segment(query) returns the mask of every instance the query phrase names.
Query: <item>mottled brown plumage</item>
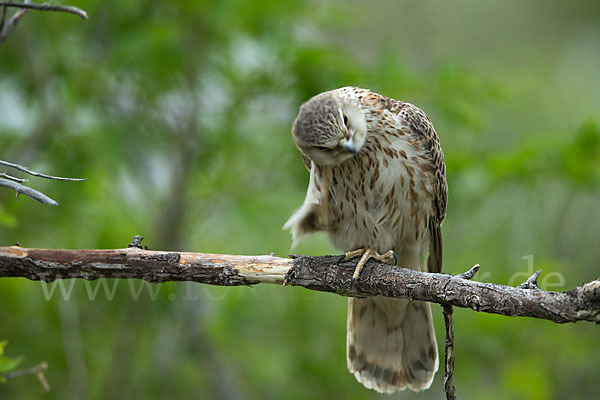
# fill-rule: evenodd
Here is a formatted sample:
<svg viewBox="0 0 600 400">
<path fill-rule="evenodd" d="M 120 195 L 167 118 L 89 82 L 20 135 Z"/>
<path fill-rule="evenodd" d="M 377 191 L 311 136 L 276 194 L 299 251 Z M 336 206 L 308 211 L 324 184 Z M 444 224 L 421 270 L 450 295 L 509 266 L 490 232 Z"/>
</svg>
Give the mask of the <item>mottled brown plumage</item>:
<svg viewBox="0 0 600 400">
<path fill-rule="evenodd" d="M 293 137 L 311 173 L 306 199 L 302 207 L 294 213 L 284 227 L 291 229 L 295 243 L 302 235 L 318 231 L 326 231 L 337 248 L 347 252 L 359 249 L 367 249 L 382 254 L 390 250 L 396 252 L 399 266 L 425 271 L 425 253 L 429 252 L 427 270 L 440 273 L 442 262 L 442 244 L 440 227 L 445 217 L 447 196 L 444 159 L 437 135 L 428 117 L 418 107 L 359 88 L 345 87 L 315 96 L 303 105 L 293 125 Z M 349 298 L 347 346 L 348 369 L 367 387 L 386 393 L 404 389 L 421 390 L 429 387 L 438 366 L 438 357 L 429 304 L 421 302 L 378 297 L 362 299 Z"/>
</svg>

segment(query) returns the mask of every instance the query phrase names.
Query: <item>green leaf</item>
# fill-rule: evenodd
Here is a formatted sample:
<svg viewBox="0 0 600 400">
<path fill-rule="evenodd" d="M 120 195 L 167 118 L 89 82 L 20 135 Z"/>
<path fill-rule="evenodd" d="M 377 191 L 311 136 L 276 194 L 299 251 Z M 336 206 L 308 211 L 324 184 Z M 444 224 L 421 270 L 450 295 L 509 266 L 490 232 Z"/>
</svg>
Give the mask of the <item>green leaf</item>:
<svg viewBox="0 0 600 400">
<path fill-rule="evenodd" d="M 8 341 L 0 341 L 0 375 L 15 370 L 20 364 L 24 358 L 23 356 L 19 356 L 15 358 L 12 358 L 4 356 L 4 349 Z M 6 380 L 0 376 L 0 382 L 5 382 Z"/>
</svg>

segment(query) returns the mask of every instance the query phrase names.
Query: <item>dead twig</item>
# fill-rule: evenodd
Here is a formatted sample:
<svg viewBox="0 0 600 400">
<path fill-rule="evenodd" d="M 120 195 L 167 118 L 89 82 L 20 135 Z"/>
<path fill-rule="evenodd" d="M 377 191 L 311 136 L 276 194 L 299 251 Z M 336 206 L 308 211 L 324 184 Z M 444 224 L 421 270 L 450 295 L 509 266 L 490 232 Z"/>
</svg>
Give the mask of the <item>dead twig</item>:
<svg viewBox="0 0 600 400">
<path fill-rule="evenodd" d="M 26 167 L 21 165 L 1 160 L 0 159 L 0 164 L 8 167 L 13 168 L 26 173 L 30 175 L 47 179 L 57 180 L 64 181 L 85 181 L 87 178 L 70 178 L 53 176 L 40 173 L 33 171 Z"/>
<path fill-rule="evenodd" d="M 13 371 L 0 375 L 5 379 L 9 379 L 21 377 L 25 376 L 36 375 L 42 386 L 42 390 L 45 392 L 50 392 L 50 387 L 46 379 L 44 372 L 47 370 L 48 366 L 46 362 L 43 362 L 38 365 L 28 369 L 18 370 Z"/>
<path fill-rule="evenodd" d="M 4 27 L 6 15 L 7 9 L 7 7 L 3 7 L 2 10 L 2 14 L 0 18 L 0 33 L 2 32 Z"/>
<path fill-rule="evenodd" d="M 454 354 L 454 330 L 453 309 L 451 305 L 442 304 L 445 327 L 445 364 L 443 382 L 447 400 L 456 400 L 456 391 L 453 382 L 455 355 Z M 468 280 L 472 279 L 480 268 L 480 264 L 475 264 L 473 267 L 464 273 L 457 275 L 457 278 Z"/>
<path fill-rule="evenodd" d="M 539 287 L 537 281 L 540 275 L 542 270 L 540 269 L 535 272 L 524 282 L 517 287 L 520 289 L 539 289 Z"/>
<path fill-rule="evenodd" d="M 7 24 L 5 23 L 6 13 L 8 7 L 4 5 L 3 9 L 2 18 L 0 24 L 0 45 L 16 27 L 22 16 L 26 14 L 28 10 L 24 8 L 19 9 L 10 19 Z M 26 4 L 30 3 L 30 0 L 25 0 L 24 3 Z"/>
<path fill-rule="evenodd" d="M 23 194 L 43 204 L 56 206 L 59 204 L 57 202 L 44 194 L 36 190 L 29 187 L 13 181 L 6 179 L 0 178 L 0 186 L 12 189 L 16 191 L 18 200 L 19 194 Z"/>
<path fill-rule="evenodd" d="M 32 3 L 31 0 L 25 0 L 22 2 L 0 1 L 0 7 L 2 7 L 2 15 L 0 21 L 0 45 L 16 27 L 18 23 L 27 12 L 30 9 L 45 11 L 52 11 L 69 13 L 80 16 L 83 19 L 87 19 L 87 13 L 79 8 L 72 6 L 66 6 L 55 4 L 50 4 L 46 3 L 42 4 Z M 6 12 L 9 7 L 18 8 L 14 15 L 5 24 L 6 18 Z"/>
<path fill-rule="evenodd" d="M 0 174 L 0 186 L 12 189 L 16 191 L 18 200 L 19 194 L 23 194 L 43 204 L 58 206 L 57 202 L 44 194 L 36 190 L 22 184 L 29 181 L 26 179 L 19 178 L 6 174 L 5 172 Z M 0 160 L 0 164 L 26 173 L 33 176 L 47 179 L 63 181 L 84 181 L 87 179 L 75 178 L 70 178 L 53 176 L 36 172 L 18 164 Z"/>
<path fill-rule="evenodd" d="M 0 6 L 17 8 L 24 9 L 32 9 L 37 10 L 48 11 L 63 12 L 72 14 L 77 15 L 83 19 L 87 19 L 88 17 L 86 12 L 76 7 L 72 6 L 67 6 L 55 4 L 51 4 L 45 3 L 41 4 L 25 2 L 12 2 L 0 1 Z"/>
<path fill-rule="evenodd" d="M 27 179 L 19 178 L 9 175 L 5 172 L 1 173 L 0 172 L 0 177 L 16 182 L 23 183 L 29 182 L 29 180 Z"/>
<path fill-rule="evenodd" d="M 466 272 L 459 275 L 457 277 L 468 280 L 472 279 L 478 271 L 480 267 L 480 265 L 479 264 L 475 264 L 472 268 L 467 271 Z"/>
<path fill-rule="evenodd" d="M 445 327 L 446 338 L 445 341 L 445 365 L 443 378 L 444 390 L 445 391 L 447 400 L 456 400 L 455 388 L 453 383 L 454 365 L 454 329 L 453 310 L 452 306 L 447 305 L 443 305 L 443 312 Z"/>
</svg>

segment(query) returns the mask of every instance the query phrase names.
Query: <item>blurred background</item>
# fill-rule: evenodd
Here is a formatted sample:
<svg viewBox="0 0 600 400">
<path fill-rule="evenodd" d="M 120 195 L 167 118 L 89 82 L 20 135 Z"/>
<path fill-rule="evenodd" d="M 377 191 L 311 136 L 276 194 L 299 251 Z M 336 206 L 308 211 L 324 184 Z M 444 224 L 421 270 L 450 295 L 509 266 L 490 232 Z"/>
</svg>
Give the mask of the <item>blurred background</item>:
<svg viewBox="0 0 600 400">
<path fill-rule="evenodd" d="M 448 215 L 443 227 L 445 272 L 460 274 L 478 262 L 482 267 L 476 280 L 516 285 L 542 267 L 541 288 L 564 291 L 600 276 L 600 3 L 596 1 L 403 1 L 144 1 L 108 2 L 90 0 L 73 2 L 88 12 L 89 21 L 67 14 L 30 11 L 0 48 L 0 157 L 48 174 L 89 178 L 84 183 L 56 182 L 32 178 L 30 184 L 60 202 L 59 208 L 44 206 L 0 187 L 0 244 L 55 248 L 122 248 L 139 233 L 151 249 L 243 254 L 290 254 L 291 239 L 280 227 L 303 200 L 309 176 L 291 139 L 290 126 L 301 103 L 319 92 L 347 85 L 361 86 L 417 105 L 430 116 L 440 136 L 447 163 L 449 192 Z M 205 398 L 210 399 L 388 398 L 363 388 L 347 371 L 345 357 L 346 298 L 301 289 L 262 285 L 252 288 L 225 288 L 173 283 L 150 287 L 140 281 L 74 282 L 69 297 L 26 279 L 0 279 L 0 340 L 7 340 L 6 356 L 23 356 L 22 369 L 47 361 L 51 393 L 43 394 L 35 377 L 14 379 L 0 386 L 1 399 Z M 600 330 L 590 323 L 564 325 L 524 318 L 510 318 L 457 309 L 456 318 L 456 387 L 462 399 L 587 399 L 600 397 Z M 316 235 L 293 250 L 301 255 L 337 254 L 324 235 Z M 400 399 L 441 399 L 443 375 L 439 371 L 430 390 L 418 394 L 403 392 Z M 443 342 L 443 323 L 439 306 L 433 306 L 439 344 Z"/>
</svg>

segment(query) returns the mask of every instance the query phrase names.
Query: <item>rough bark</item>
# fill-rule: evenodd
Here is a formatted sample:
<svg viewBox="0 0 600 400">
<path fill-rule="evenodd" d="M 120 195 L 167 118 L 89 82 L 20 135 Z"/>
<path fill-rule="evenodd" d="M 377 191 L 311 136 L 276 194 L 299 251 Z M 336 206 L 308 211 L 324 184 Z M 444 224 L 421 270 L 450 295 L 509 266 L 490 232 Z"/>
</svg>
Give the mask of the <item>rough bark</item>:
<svg viewBox="0 0 600 400">
<path fill-rule="evenodd" d="M 600 323 L 600 280 L 595 280 L 566 292 L 550 292 L 539 289 L 533 276 L 524 287 L 514 287 L 468 280 L 476 272 L 475 268 L 462 275 L 455 276 L 444 274 L 426 273 L 369 261 L 351 290 L 350 283 L 355 263 L 349 262 L 338 264 L 339 256 L 294 256 L 290 258 L 271 256 L 249 256 L 180 252 L 151 251 L 133 247 L 124 249 L 90 250 L 29 249 L 13 246 L 0 248 L 0 277 L 21 277 L 49 282 L 58 279 L 81 278 L 91 280 L 102 278 L 141 279 L 155 283 L 169 281 L 186 281 L 225 286 L 251 285 L 259 283 L 270 283 L 304 287 L 308 289 L 336 293 L 343 296 L 363 297 L 377 295 L 426 301 L 485 312 L 511 316 L 525 316 L 550 320 L 558 323 L 573 322 L 586 320 Z"/>
</svg>

